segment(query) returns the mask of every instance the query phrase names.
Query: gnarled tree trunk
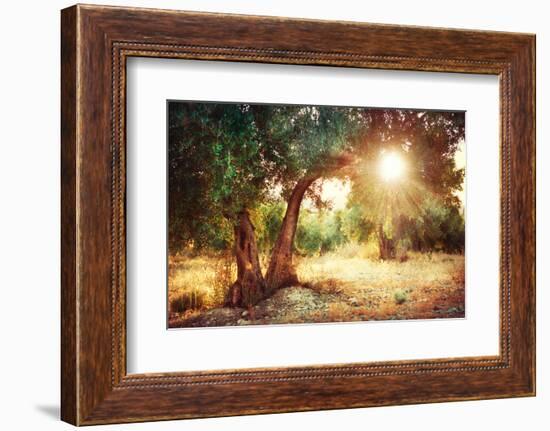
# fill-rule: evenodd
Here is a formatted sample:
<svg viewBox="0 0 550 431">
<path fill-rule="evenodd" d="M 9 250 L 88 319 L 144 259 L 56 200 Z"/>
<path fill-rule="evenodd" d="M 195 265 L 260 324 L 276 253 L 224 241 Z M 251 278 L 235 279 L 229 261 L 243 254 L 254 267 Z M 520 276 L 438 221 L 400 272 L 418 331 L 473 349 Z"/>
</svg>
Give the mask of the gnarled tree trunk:
<svg viewBox="0 0 550 431">
<path fill-rule="evenodd" d="M 248 212 L 245 209 L 238 214 L 238 222 L 234 228 L 234 233 L 235 239 L 234 250 L 237 262 L 237 279 L 230 288 L 227 293 L 225 303 L 227 306 L 240 307 L 247 307 L 255 304 L 265 297 L 266 291 L 266 284 L 261 271 L 259 260 L 258 251 L 253 224 L 250 220 Z"/>
<path fill-rule="evenodd" d="M 379 256 L 381 260 L 395 259 L 396 255 L 396 251 L 395 242 L 392 238 L 388 238 L 384 231 L 383 225 L 379 224 L 378 230 L 379 252 Z"/>
<path fill-rule="evenodd" d="M 287 203 L 287 209 L 282 224 L 281 228 L 271 255 L 270 261 L 266 275 L 266 282 L 268 291 L 272 292 L 277 289 L 297 284 L 299 283 L 295 268 L 293 262 L 293 244 L 297 226 L 300 208 L 305 192 L 316 179 L 316 177 L 309 177 L 299 180 L 295 186 Z"/>
</svg>

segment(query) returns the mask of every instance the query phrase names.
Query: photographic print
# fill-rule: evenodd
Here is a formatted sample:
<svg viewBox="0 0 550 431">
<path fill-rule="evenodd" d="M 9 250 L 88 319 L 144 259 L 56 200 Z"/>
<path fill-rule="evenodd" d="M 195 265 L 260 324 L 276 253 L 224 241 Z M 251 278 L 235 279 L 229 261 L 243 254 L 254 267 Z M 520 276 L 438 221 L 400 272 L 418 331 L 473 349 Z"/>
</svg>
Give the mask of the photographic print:
<svg viewBox="0 0 550 431">
<path fill-rule="evenodd" d="M 358 107 L 167 101 L 168 152 L 168 270 L 167 303 L 168 328 L 178 328 L 451 318 L 465 318 L 465 112 L 461 111 Z"/>
</svg>

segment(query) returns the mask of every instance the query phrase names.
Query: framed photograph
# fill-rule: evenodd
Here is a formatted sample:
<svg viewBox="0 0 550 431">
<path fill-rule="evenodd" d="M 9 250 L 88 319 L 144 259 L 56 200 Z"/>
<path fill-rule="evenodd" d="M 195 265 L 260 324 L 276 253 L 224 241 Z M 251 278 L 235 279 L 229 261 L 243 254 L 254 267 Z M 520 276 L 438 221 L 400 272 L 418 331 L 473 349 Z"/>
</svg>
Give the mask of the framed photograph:
<svg viewBox="0 0 550 431">
<path fill-rule="evenodd" d="M 62 113 L 62 420 L 81 425 L 527 396 L 535 395 L 535 35 L 81 5 L 62 10 Z"/>
</svg>

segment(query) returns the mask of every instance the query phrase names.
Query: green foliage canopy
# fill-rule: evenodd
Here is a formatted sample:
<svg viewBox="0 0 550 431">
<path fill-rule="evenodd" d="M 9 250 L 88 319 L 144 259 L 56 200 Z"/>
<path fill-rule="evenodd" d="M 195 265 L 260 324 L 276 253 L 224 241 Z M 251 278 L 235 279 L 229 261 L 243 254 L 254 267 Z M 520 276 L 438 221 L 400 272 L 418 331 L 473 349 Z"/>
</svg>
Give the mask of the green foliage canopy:
<svg viewBox="0 0 550 431">
<path fill-rule="evenodd" d="M 296 237 L 296 248 L 305 254 L 333 249 L 346 242 L 366 242 L 378 223 L 383 223 L 388 231 L 397 230 L 398 220 L 401 233 L 426 246 L 440 242 L 439 228 L 460 237 L 460 202 L 456 195 L 463 182 L 464 170 L 456 168 L 454 156 L 459 144 L 464 138 L 464 113 L 387 109 L 281 105 L 260 105 L 240 103 L 169 102 L 168 109 L 169 246 L 177 250 L 189 246 L 195 248 L 228 249 L 233 241 L 233 227 L 239 210 L 248 209 L 255 224 L 259 248 L 267 253 L 278 235 L 285 207 L 284 203 L 298 180 L 306 177 L 319 178 L 341 177 L 351 181 L 352 187 L 347 210 L 319 219 L 326 207 L 321 198 L 321 182 L 314 182 L 305 195 L 317 206 L 319 213 L 301 215 Z M 391 188 L 381 182 L 377 172 L 378 159 L 383 151 L 398 151 L 407 161 L 407 187 Z M 453 243 L 460 243 L 455 237 L 444 239 Z"/>
<path fill-rule="evenodd" d="M 340 162 L 339 158 L 351 145 L 356 126 L 353 116 L 354 108 L 315 107 L 311 106 L 234 104 L 185 102 L 171 102 L 168 106 L 169 160 L 168 170 L 169 184 L 169 235 L 171 245 L 180 247 L 191 244 L 195 247 L 223 245 L 230 241 L 232 224 L 237 213 L 244 209 L 256 209 L 260 203 L 288 196 L 297 180 L 308 175 L 320 176 L 332 169 Z M 318 199 L 320 190 L 313 188 L 309 191 L 311 197 Z"/>
</svg>

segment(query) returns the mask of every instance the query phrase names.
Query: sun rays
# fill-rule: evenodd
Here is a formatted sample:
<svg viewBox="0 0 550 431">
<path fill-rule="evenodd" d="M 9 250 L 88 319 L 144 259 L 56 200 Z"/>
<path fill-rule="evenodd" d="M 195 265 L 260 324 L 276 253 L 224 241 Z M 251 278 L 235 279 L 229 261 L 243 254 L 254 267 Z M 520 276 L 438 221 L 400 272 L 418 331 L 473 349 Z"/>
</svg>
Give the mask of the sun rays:
<svg viewBox="0 0 550 431">
<path fill-rule="evenodd" d="M 378 169 L 379 174 L 384 181 L 389 182 L 395 182 L 403 179 L 406 173 L 407 166 L 403 158 L 398 154 L 394 152 L 383 152 L 380 157 Z"/>
</svg>

